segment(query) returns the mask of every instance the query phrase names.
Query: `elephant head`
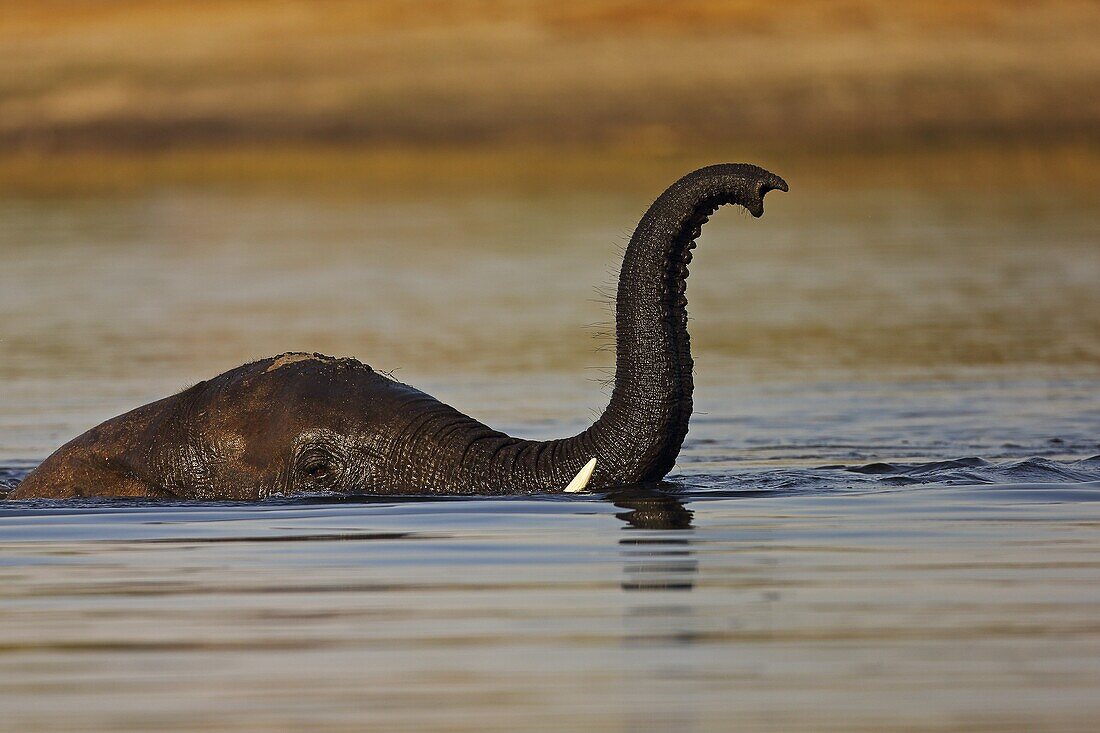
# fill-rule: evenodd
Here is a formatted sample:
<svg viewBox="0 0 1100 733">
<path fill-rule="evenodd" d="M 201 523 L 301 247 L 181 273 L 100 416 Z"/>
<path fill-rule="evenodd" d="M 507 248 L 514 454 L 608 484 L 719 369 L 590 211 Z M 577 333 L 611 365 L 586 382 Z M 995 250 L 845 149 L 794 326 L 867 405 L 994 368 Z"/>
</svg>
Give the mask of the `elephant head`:
<svg viewBox="0 0 1100 733">
<path fill-rule="evenodd" d="M 573 437 L 544 441 L 523 440 L 498 432 L 424 393 L 381 374 L 353 359 L 338 359 L 315 354 L 290 353 L 241 366 L 179 393 L 109 420 L 64 445 L 24 479 L 8 498 L 100 496 L 248 499 L 301 492 L 491 494 L 561 491 L 587 466 L 591 489 L 661 480 L 671 469 L 687 432 L 693 388 L 685 293 L 689 262 L 703 223 L 722 204 L 739 204 L 759 218 L 767 191 L 788 189 L 780 177 L 750 164 L 722 164 L 695 170 L 669 187 L 645 213 L 628 244 L 619 277 L 616 302 L 616 367 L 613 391 L 607 408 L 591 426 Z"/>
</svg>

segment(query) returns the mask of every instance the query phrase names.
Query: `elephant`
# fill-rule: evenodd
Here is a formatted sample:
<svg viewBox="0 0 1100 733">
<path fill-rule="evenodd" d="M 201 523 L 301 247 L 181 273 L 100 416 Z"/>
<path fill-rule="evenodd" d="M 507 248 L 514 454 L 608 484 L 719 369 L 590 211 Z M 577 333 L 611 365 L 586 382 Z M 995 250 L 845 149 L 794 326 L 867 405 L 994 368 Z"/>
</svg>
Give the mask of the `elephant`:
<svg viewBox="0 0 1100 733">
<path fill-rule="evenodd" d="M 279 496 L 328 493 L 494 495 L 610 489 L 659 481 L 672 469 L 686 435 L 693 406 L 693 364 L 687 327 L 686 277 L 701 227 L 722 204 L 739 204 L 755 217 L 762 216 L 765 193 L 789 190 L 784 179 L 755 165 L 726 163 L 700 168 L 679 179 L 660 195 L 642 217 L 624 253 L 615 302 L 616 366 L 610 403 L 594 423 L 572 437 L 541 441 L 520 439 L 495 430 L 420 391 L 353 359 L 292 352 L 252 362 L 102 423 L 65 444 L 25 477 L 8 498 L 136 497 L 177 500 L 256 500 Z"/>
</svg>

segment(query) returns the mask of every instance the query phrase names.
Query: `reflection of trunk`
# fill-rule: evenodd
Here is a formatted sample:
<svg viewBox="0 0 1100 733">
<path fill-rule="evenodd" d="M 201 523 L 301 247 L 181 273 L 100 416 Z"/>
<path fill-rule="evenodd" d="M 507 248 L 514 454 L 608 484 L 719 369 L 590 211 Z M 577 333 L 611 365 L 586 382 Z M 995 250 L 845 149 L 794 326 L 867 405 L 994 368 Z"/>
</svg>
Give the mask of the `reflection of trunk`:
<svg viewBox="0 0 1100 733">
<path fill-rule="evenodd" d="M 438 490 L 500 493 L 562 489 L 591 458 L 598 459 L 589 489 L 657 480 L 671 471 L 685 436 L 692 409 L 692 361 L 687 330 L 686 289 L 687 266 L 702 225 L 721 204 L 742 204 L 753 216 L 762 216 L 764 195 L 772 189 L 788 190 L 784 180 L 760 168 L 744 164 L 723 164 L 700 169 L 677 181 L 656 200 L 643 217 L 629 243 L 620 272 L 616 304 L 616 374 L 610 405 L 590 428 L 571 438 L 541 442 L 515 439 L 495 431 L 443 405 L 417 405 L 429 414 L 417 424 L 403 449 L 439 459 L 427 476 L 407 463 L 407 482 Z"/>
<path fill-rule="evenodd" d="M 693 512 L 674 496 L 668 494 L 638 489 L 628 489 L 609 494 L 607 498 L 617 507 L 628 510 L 617 514 L 617 518 L 623 520 L 630 528 L 641 529 L 677 530 L 692 529 Z"/>
<path fill-rule="evenodd" d="M 629 595 L 622 609 L 622 646 L 640 662 L 630 678 L 624 721 L 626 730 L 650 729 L 657 714 L 662 730 L 691 731 L 700 728 L 699 711 L 707 709 L 707 702 L 694 684 L 683 694 L 661 697 L 658 709 L 636 694 L 638 689 L 664 689 L 687 678 L 700 679 L 709 672 L 691 663 L 699 657 L 686 648 L 707 643 L 707 634 L 714 632 L 705 615 L 698 612 L 709 604 L 706 594 L 700 597 L 693 593 L 700 576 L 700 557 L 696 554 L 691 512 L 674 495 L 631 488 L 610 493 L 607 498 L 617 507 L 629 510 L 615 515 L 627 523 L 618 542 L 623 565 L 621 589 Z"/>
<path fill-rule="evenodd" d="M 628 530 L 667 530 L 661 533 L 643 533 L 638 536 L 625 537 L 619 540 L 625 561 L 624 568 L 626 575 L 620 587 L 628 591 L 651 590 L 692 590 L 698 570 L 690 532 L 683 534 L 671 534 L 668 530 L 691 530 L 694 513 L 673 495 L 643 489 L 639 487 L 613 492 L 606 497 L 617 507 L 628 510 L 615 515 L 625 523 Z"/>
</svg>

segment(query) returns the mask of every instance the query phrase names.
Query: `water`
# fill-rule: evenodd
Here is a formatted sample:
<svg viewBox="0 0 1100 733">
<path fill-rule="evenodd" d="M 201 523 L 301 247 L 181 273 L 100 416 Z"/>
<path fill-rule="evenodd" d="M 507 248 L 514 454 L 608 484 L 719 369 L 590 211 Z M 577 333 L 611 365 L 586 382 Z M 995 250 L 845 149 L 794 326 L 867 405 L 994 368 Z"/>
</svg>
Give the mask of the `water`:
<svg viewBox="0 0 1100 733">
<path fill-rule="evenodd" d="M 0 511 L 0 730 L 142 731 L 147 730 L 607 730 L 674 731 L 1095 730 L 1100 722 L 1100 289 L 1097 206 L 1087 201 L 986 194 L 879 191 L 842 196 L 795 190 L 758 223 L 729 211 L 717 217 L 700 242 L 689 291 L 698 374 L 697 411 L 678 467 L 665 485 L 590 496 L 428 500 L 313 497 L 255 505 L 9 502 Z M 607 399 L 598 382 L 611 358 L 580 327 L 607 319 L 592 284 L 600 284 L 644 202 L 633 194 L 394 198 L 160 191 L 138 197 L 10 199 L 0 204 L 0 485 L 12 485 L 56 445 L 102 419 L 258 356 L 294 349 L 356 355 L 510 432 L 545 438 L 577 429 Z"/>
</svg>

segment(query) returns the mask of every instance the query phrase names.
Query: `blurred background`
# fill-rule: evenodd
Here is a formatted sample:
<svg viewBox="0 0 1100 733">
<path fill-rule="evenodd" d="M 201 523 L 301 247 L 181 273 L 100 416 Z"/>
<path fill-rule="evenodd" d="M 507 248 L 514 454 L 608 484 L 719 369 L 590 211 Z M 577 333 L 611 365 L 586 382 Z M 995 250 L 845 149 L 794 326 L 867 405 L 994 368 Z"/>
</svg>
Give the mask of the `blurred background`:
<svg viewBox="0 0 1100 733">
<path fill-rule="evenodd" d="M 776 5 L 737 0 L 713 1 L 582 0 L 574 3 L 525 0 L 351 2 L 340 0 L 250 2 L 44 0 L 36 3 L 4 3 L 0 129 L 8 187 L 20 186 L 18 162 L 48 166 L 53 185 L 90 184 L 106 170 L 71 171 L 61 180 L 53 166 L 58 155 L 110 156 L 111 169 L 154 180 L 301 174 L 303 153 L 403 151 L 463 152 L 463 171 L 487 151 L 587 158 L 595 152 L 644 160 L 716 152 L 880 155 L 883 151 L 936 152 L 962 148 L 973 154 L 1005 154 L 1008 148 L 1055 146 L 1060 161 L 1072 150 L 1088 158 L 1097 136 L 1100 10 L 1095 2 L 994 0 L 909 2 L 796 0 Z M 383 170 L 362 170 L 361 178 L 379 177 Z"/>
<path fill-rule="evenodd" d="M 497 390 L 501 373 L 531 376 L 537 390 L 564 379 L 552 404 L 597 409 L 604 398 L 587 380 L 607 377 L 608 307 L 622 246 L 648 202 L 688 169 L 723 160 L 756 162 L 785 176 L 792 192 L 771 197 L 764 220 L 723 211 L 707 229 L 690 288 L 700 385 L 765 380 L 889 380 L 1096 376 L 1100 362 L 1100 94 L 1100 4 L 1093 2 L 797 0 L 782 3 L 615 0 L 437 2 L 44 0 L 5 4 L 0 20 L 0 319 L 0 396 L 23 427 L 53 409 L 50 434 L 3 445 L 6 454 L 34 455 L 77 426 L 253 358 L 293 349 L 355 355 L 408 381 L 433 384 L 469 410 L 515 409 Z"/>
<path fill-rule="evenodd" d="M 346 2 L 45 1 L 31 4 L 7 3 L 4 16 L 3 140 L 21 151 L 149 151 L 295 145 L 449 147 L 493 144 L 618 146 L 651 155 L 705 143 L 810 150 L 961 143 L 1060 143 L 1092 139 L 1100 109 L 1096 94 L 1100 10 L 1094 2 L 1017 2 L 1001 0 L 903 2 L 799 0 L 774 6 L 749 2 L 653 2 L 645 0 L 584 0 L 572 4 L 527 0 Z"/>
</svg>

